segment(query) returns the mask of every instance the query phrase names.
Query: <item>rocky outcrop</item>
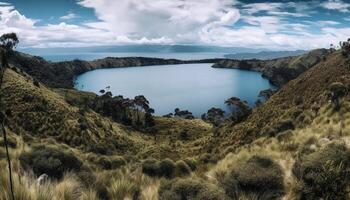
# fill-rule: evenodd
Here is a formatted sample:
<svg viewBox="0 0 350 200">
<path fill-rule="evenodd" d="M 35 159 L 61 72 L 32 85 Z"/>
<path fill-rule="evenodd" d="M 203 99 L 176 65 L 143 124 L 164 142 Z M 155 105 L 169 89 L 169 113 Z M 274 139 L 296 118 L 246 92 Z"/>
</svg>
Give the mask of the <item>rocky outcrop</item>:
<svg viewBox="0 0 350 200">
<path fill-rule="evenodd" d="M 222 60 L 213 65 L 213 67 L 218 68 L 233 68 L 261 72 L 263 77 L 269 79 L 271 83 L 277 86 L 282 86 L 299 75 L 317 64 L 321 61 L 326 58 L 330 51 L 326 49 L 317 49 L 303 55 L 299 56 L 291 57 L 287 57 L 269 60 L 259 60 L 255 59 L 249 60 Z"/>
</svg>

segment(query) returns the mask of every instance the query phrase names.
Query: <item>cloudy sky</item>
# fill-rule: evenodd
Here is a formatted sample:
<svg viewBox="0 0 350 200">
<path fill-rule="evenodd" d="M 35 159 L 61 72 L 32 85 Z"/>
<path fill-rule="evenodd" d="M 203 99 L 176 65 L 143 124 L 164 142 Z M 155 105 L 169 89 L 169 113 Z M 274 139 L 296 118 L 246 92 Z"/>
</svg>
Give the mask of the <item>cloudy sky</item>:
<svg viewBox="0 0 350 200">
<path fill-rule="evenodd" d="M 184 44 L 207 45 L 275 49 L 310 49 L 322 47 L 329 47 L 330 43 L 337 43 L 350 37 L 350 0 L 324 0 L 296 1 L 228 0 L 0 0 L 0 33 L 9 32 L 16 32 L 20 37 L 22 47 L 79 47 L 103 45 L 148 44 Z"/>
</svg>

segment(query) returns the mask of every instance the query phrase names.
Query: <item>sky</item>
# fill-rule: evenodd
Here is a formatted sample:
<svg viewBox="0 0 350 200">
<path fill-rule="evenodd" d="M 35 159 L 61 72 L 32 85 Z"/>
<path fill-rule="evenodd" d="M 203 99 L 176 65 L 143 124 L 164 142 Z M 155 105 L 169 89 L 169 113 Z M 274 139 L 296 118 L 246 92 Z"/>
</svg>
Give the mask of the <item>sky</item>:
<svg viewBox="0 0 350 200">
<path fill-rule="evenodd" d="M 254 0 L 0 0 L 0 34 L 7 32 L 15 32 L 19 35 L 21 48 L 41 48 L 56 47 L 84 47 L 114 45 L 143 44 L 167 44 L 202 45 L 236 47 L 261 48 L 275 50 L 287 50 L 327 48 L 331 43 L 335 44 L 350 37 L 350 0 L 323 0 L 297 1 L 274 0 L 270 1 Z"/>
</svg>

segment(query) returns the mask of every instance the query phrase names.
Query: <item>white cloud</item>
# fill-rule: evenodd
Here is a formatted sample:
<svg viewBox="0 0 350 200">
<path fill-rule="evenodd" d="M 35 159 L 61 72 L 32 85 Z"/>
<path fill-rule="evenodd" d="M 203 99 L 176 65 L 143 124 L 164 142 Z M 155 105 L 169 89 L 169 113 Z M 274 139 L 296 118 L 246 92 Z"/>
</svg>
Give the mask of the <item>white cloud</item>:
<svg viewBox="0 0 350 200">
<path fill-rule="evenodd" d="M 322 21 L 317 21 L 316 23 L 322 26 L 331 25 L 338 25 L 341 23 L 339 22 L 328 20 L 323 21 L 321 20 Z"/>
<path fill-rule="evenodd" d="M 21 46 L 28 47 L 67 47 L 74 46 L 78 47 L 87 46 L 129 44 L 199 44 L 258 48 L 285 49 L 306 49 L 328 47 L 330 43 L 337 43 L 341 40 L 345 40 L 350 34 L 350 29 L 334 28 L 340 23 L 336 21 L 311 21 L 289 22 L 290 17 L 307 16 L 304 4 L 295 3 L 279 4 L 281 3 L 243 4 L 230 0 L 132 0 L 120 0 L 116 1 L 104 0 L 79 0 L 79 4 L 86 7 L 93 8 L 99 21 L 80 24 L 73 24 L 66 22 L 56 24 L 38 25 L 37 20 L 28 18 L 19 12 L 10 4 L 0 4 L 0 34 L 12 31 L 18 33 L 21 41 Z M 77 16 L 73 13 L 69 13 L 65 16 L 60 18 L 67 21 Z M 246 23 L 245 25 L 235 26 L 238 21 Z M 244 7 L 241 11 L 237 9 L 238 5 Z M 294 8 L 295 12 L 291 12 Z"/>
<path fill-rule="evenodd" d="M 79 16 L 74 13 L 71 12 L 66 15 L 60 17 L 61 20 L 70 20 L 75 19 L 81 17 Z"/>
<path fill-rule="evenodd" d="M 346 13 L 350 11 L 349 8 L 350 10 L 350 4 L 348 3 L 346 3 L 340 0 L 328 0 L 328 1 L 321 4 L 321 6 L 327 9 L 332 10 L 338 10 L 338 11 Z"/>
<path fill-rule="evenodd" d="M 269 15 L 280 16 L 302 17 L 308 16 L 305 12 L 301 13 L 305 8 L 304 4 L 302 3 L 292 3 L 294 2 L 286 3 L 270 3 L 266 2 L 268 3 L 255 3 L 247 4 L 243 6 L 243 11 L 250 15 L 256 14 L 260 12 L 265 12 Z M 282 11 L 287 8 L 293 8 L 298 12 L 294 12 Z"/>
<path fill-rule="evenodd" d="M 192 32 L 192 38 L 194 39 L 198 36 L 197 33 L 203 28 L 214 24 L 229 25 L 233 25 L 240 17 L 239 11 L 233 7 L 234 1 L 230 0 L 172 0 L 168 1 L 164 0 L 120 0 L 116 1 L 102 0 L 81 0 L 79 4 L 86 7 L 94 9 L 97 16 L 102 22 L 87 23 L 91 27 L 105 29 L 121 35 L 131 35 L 136 38 L 146 37 L 150 38 L 169 37 L 173 38 L 178 41 L 187 40 L 191 37 L 188 33 Z M 185 38 L 181 38 L 185 35 Z"/>
</svg>

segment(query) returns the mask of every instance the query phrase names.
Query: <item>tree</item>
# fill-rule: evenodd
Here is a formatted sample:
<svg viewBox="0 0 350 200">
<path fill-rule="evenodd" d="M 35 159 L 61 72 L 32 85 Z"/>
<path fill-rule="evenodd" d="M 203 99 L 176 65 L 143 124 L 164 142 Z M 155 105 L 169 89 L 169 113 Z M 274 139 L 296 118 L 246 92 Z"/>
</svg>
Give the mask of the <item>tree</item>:
<svg viewBox="0 0 350 200">
<path fill-rule="evenodd" d="M 211 123 L 216 127 L 220 125 L 225 119 L 225 111 L 219 108 L 212 108 L 208 110 L 207 113 L 202 115 L 202 119 Z"/>
<path fill-rule="evenodd" d="M 251 114 L 252 110 L 246 101 L 242 101 L 238 98 L 236 97 L 232 97 L 225 101 L 225 103 L 229 108 L 231 111 L 230 118 L 233 122 L 237 123 L 242 121 Z"/>
<path fill-rule="evenodd" d="M 149 107 L 150 109 L 149 105 L 149 101 L 142 95 L 139 95 L 134 98 L 136 110 L 137 118 L 137 124 L 140 124 L 141 122 L 141 113 L 146 112 L 144 113 L 148 113 Z"/>
<path fill-rule="evenodd" d="M 340 41 L 340 45 L 342 52 L 343 56 L 348 57 L 349 57 L 350 53 L 350 37 L 347 41 L 341 42 Z"/>
<path fill-rule="evenodd" d="M 339 82 L 333 82 L 329 87 L 329 94 L 331 101 L 335 106 L 335 109 L 338 110 L 340 109 L 340 99 L 345 96 L 347 92 L 347 88 L 346 87 L 343 83 Z"/>
<path fill-rule="evenodd" d="M 3 34 L 0 38 L 0 46 L 6 50 L 9 51 L 13 50 L 18 45 L 19 41 L 18 37 L 17 37 L 16 33 L 5 33 L 7 34 Z"/>
<path fill-rule="evenodd" d="M 8 58 L 9 52 L 10 52 L 16 47 L 19 42 L 19 40 L 16 34 L 14 33 L 6 33 L 8 34 L 3 34 L 0 38 L 1 56 L 1 60 L 0 79 L 0 91 L 3 83 L 3 79 L 6 68 L 8 68 Z M 12 172 L 11 161 L 9 153 L 8 146 L 7 135 L 5 127 L 5 113 L 1 112 L 6 109 L 4 109 L 2 103 L 2 96 L 0 96 L 0 119 L 1 127 L 3 135 L 7 158 L 9 173 L 9 177 L 11 192 L 12 198 L 13 200 L 15 199 L 13 189 Z"/>
</svg>

